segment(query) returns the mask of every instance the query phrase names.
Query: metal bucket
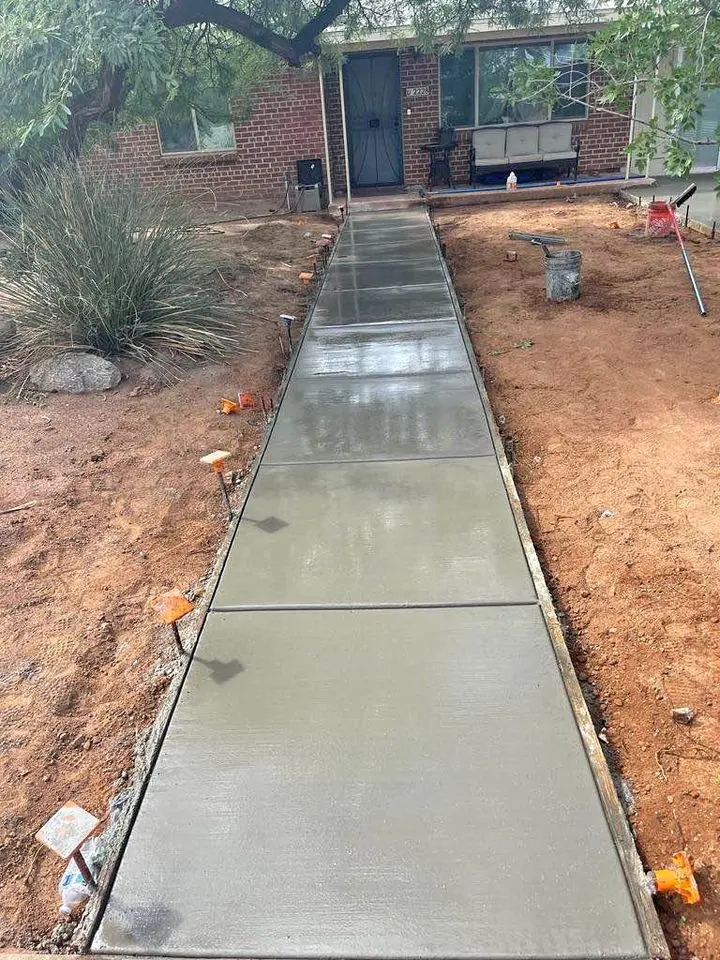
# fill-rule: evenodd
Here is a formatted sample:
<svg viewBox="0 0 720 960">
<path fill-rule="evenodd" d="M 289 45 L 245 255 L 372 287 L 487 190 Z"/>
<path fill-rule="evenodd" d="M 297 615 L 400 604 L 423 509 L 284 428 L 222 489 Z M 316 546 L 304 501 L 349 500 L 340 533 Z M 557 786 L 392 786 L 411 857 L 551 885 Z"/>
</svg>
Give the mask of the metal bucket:
<svg viewBox="0 0 720 960">
<path fill-rule="evenodd" d="M 547 299 L 557 302 L 573 300 L 580 296 L 581 284 L 582 256 L 581 251 L 571 250 L 563 250 L 559 251 L 548 251 L 545 255 L 546 281 Z"/>
</svg>

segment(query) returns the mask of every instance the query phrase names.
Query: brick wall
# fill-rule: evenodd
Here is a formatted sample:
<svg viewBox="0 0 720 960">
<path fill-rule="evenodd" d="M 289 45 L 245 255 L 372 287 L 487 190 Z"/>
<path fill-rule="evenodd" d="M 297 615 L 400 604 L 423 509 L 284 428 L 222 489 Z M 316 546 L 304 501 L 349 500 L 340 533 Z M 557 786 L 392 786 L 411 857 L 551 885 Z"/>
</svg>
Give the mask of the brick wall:
<svg viewBox="0 0 720 960">
<path fill-rule="evenodd" d="M 439 125 L 439 73 L 437 57 L 420 54 L 410 48 L 400 52 L 400 67 L 404 176 L 406 185 L 413 186 L 426 183 L 429 163 L 427 153 L 421 150 L 421 146 L 435 138 Z M 416 96 L 408 95 L 412 89 Z"/>
<path fill-rule="evenodd" d="M 325 74 L 324 83 L 327 124 L 328 142 L 333 190 L 334 194 L 341 195 L 345 193 L 346 186 L 345 156 L 339 81 L 339 72 Z"/>
<path fill-rule="evenodd" d="M 171 186 L 200 197 L 205 192 L 228 196 L 252 195 L 259 198 L 276 199 L 283 193 L 285 172 L 296 178 L 295 160 L 306 158 L 321 158 L 325 166 L 319 81 L 316 69 L 302 70 L 293 70 L 253 91 L 251 116 L 247 122 L 235 122 L 236 151 L 224 154 L 162 155 L 155 125 L 116 134 L 114 147 L 95 148 L 86 162 L 88 166 L 103 166 L 123 174 L 138 173 L 143 183 Z"/>
<path fill-rule="evenodd" d="M 624 150 L 628 143 L 630 131 L 630 117 L 617 117 L 592 109 L 595 99 L 591 94 L 587 120 L 575 122 L 573 128 L 574 135 L 580 138 L 581 144 L 580 163 L 579 168 L 581 173 L 586 174 L 613 173 L 624 172 L 626 164 L 626 156 Z M 596 70 L 591 79 L 596 83 L 602 83 L 602 78 Z"/>
</svg>

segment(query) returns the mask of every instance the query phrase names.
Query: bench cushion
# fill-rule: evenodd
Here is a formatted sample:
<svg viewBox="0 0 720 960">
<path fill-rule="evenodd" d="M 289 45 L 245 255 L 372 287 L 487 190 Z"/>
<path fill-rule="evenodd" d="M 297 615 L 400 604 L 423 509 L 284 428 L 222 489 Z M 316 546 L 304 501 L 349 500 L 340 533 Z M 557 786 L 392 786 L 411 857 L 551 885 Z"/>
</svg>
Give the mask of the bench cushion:
<svg viewBox="0 0 720 960">
<path fill-rule="evenodd" d="M 571 160 L 575 160 L 576 155 L 575 151 L 563 151 L 555 153 L 546 153 L 541 156 L 544 162 L 558 161 Z"/>
<path fill-rule="evenodd" d="M 489 162 L 502 163 L 505 155 L 505 142 L 506 132 L 505 128 L 483 128 L 474 130 L 472 139 L 475 152 L 475 161 L 478 166 L 482 160 L 486 166 Z"/>
<path fill-rule="evenodd" d="M 539 126 L 539 151 L 544 155 L 553 156 L 563 154 L 573 156 L 572 143 L 572 122 L 552 122 Z"/>
<path fill-rule="evenodd" d="M 515 158 L 521 159 L 534 158 L 540 159 L 538 144 L 538 125 L 521 125 L 508 127 L 506 139 L 506 155 L 510 161 Z"/>
</svg>

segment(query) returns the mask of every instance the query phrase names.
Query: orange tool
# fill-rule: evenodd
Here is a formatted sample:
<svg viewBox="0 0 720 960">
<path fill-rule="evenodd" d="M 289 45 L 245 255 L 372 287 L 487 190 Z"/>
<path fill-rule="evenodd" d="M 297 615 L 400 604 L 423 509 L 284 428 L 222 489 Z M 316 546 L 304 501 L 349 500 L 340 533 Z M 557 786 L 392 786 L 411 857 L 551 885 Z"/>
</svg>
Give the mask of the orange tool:
<svg viewBox="0 0 720 960">
<path fill-rule="evenodd" d="M 651 871 L 648 875 L 652 893 L 678 893 L 687 904 L 697 904 L 701 898 L 692 868 L 690 859 L 684 851 L 680 851 L 672 857 L 673 867 Z"/>
<path fill-rule="evenodd" d="M 225 398 L 221 398 L 219 412 L 223 414 L 228 415 L 237 413 L 240 408 L 239 402 Z"/>
</svg>

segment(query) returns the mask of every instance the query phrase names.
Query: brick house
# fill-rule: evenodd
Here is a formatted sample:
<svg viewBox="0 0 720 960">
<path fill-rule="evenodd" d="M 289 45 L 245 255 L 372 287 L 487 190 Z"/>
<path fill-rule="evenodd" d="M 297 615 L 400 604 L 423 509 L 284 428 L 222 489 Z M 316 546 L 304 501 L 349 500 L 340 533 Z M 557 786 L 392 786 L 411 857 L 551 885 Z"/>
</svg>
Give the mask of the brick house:
<svg viewBox="0 0 720 960">
<path fill-rule="evenodd" d="M 572 121 L 574 136 L 581 140 L 579 175 L 619 174 L 627 168 L 624 150 L 630 135 L 630 118 L 609 115 L 595 109 L 583 39 L 600 25 L 590 25 L 580 34 L 560 24 L 535 31 L 499 30 L 486 26 L 470 33 L 461 52 L 443 57 L 422 53 L 408 40 L 369 39 L 360 44 L 345 44 L 342 64 L 321 74 L 317 64 L 301 69 L 288 69 L 285 74 L 257 87 L 252 93 L 248 119 L 240 119 L 242 104 L 231 104 L 226 121 L 211 120 L 199 110 L 173 126 L 161 123 L 116 135 L 113 148 L 96 149 L 90 162 L 100 162 L 119 172 L 137 172 L 144 182 L 174 186 L 188 193 L 265 198 L 282 197 L 287 182 L 296 179 L 296 160 L 320 158 L 326 183 L 335 199 L 346 194 L 348 188 L 423 185 L 427 178 L 428 156 L 421 148 L 436 135 L 440 125 L 454 127 L 459 144 L 452 154 L 453 174 L 458 184 L 468 181 L 468 161 L 472 128 L 487 124 L 510 124 L 559 118 Z M 560 82 L 571 89 L 576 102 L 554 108 L 527 105 L 511 108 L 493 94 L 518 58 L 538 57 L 557 68 Z"/>
</svg>

